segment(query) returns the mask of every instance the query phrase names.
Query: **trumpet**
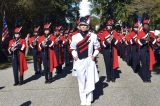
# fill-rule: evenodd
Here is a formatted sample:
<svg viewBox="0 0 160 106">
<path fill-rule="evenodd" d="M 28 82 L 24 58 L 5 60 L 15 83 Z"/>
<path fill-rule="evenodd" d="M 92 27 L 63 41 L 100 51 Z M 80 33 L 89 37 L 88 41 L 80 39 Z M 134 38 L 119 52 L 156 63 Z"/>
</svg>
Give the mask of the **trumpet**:
<svg viewBox="0 0 160 106">
<path fill-rule="evenodd" d="M 67 43 L 69 41 L 68 36 L 65 36 L 66 40 Z"/>
<path fill-rule="evenodd" d="M 12 45 L 11 50 L 11 51 L 15 52 L 13 51 L 17 50 L 17 47 L 19 43 L 19 40 L 18 40 Z"/>
<path fill-rule="evenodd" d="M 110 45 L 113 39 L 113 35 L 110 34 L 108 38 L 106 40 Z"/>
<path fill-rule="evenodd" d="M 56 39 L 56 43 L 58 43 L 60 39 L 60 37 L 59 35 Z"/>
<path fill-rule="evenodd" d="M 47 43 L 50 37 L 50 34 L 48 37 L 43 40 L 45 41 L 42 41 L 42 45 L 45 47 L 47 47 Z"/>
<path fill-rule="evenodd" d="M 150 33 L 149 35 L 148 33 L 146 38 L 143 38 L 148 42 L 149 42 L 151 38 Z"/>
<path fill-rule="evenodd" d="M 40 36 L 36 37 L 36 39 L 32 42 L 34 46 L 38 44 L 37 43 L 39 37 Z"/>
</svg>

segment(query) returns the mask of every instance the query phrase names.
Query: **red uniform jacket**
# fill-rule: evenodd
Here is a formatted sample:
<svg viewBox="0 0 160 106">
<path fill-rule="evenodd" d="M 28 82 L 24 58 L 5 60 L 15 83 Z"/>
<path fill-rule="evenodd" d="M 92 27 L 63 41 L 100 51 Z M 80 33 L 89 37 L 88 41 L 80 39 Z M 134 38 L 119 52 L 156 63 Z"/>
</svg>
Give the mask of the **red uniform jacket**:
<svg viewBox="0 0 160 106">
<path fill-rule="evenodd" d="M 20 72 L 21 77 L 28 68 L 27 63 L 25 58 L 25 54 L 24 54 L 26 46 L 26 41 L 24 39 L 20 39 L 19 42 L 19 44 L 22 44 L 21 50 L 19 50 L 19 61 L 20 65 L 19 63 L 20 71 Z M 13 39 L 9 41 L 9 45 L 8 49 L 10 49 L 15 42 L 16 42 L 15 39 Z"/>
<path fill-rule="evenodd" d="M 39 35 L 38 37 L 32 36 L 34 37 L 30 37 L 29 40 L 29 47 L 33 49 L 33 46 L 32 44 L 36 38 L 38 42 L 39 38 Z M 38 58 L 39 63 L 42 63 L 41 52 L 38 46 L 38 54 L 39 60 Z"/>
<path fill-rule="evenodd" d="M 49 60 L 50 58 L 49 62 L 50 60 L 50 66 L 49 64 L 50 68 L 50 72 L 53 72 L 53 70 L 56 66 L 57 68 L 57 61 L 54 49 L 53 48 L 55 44 L 55 38 L 52 34 L 49 39 L 50 40 L 53 42 L 48 46 L 50 46 L 49 49 Z M 39 49 L 42 50 L 41 45 L 40 47 L 41 43 L 47 38 L 43 35 L 39 37 L 38 41 Z"/>
<path fill-rule="evenodd" d="M 101 39 L 103 31 L 101 30 L 97 33 L 98 41 L 101 42 L 101 41 L 102 37 Z"/>
<path fill-rule="evenodd" d="M 114 46 L 113 49 L 114 53 L 113 54 L 113 69 L 117 69 L 119 67 L 118 58 L 117 48 Z M 109 36 L 109 35 L 108 31 L 104 31 L 101 36 L 101 42 L 103 46 L 104 44 L 105 39 Z M 120 40 L 120 39 L 117 32 L 115 31 L 113 31 L 113 37 L 118 41 L 117 44 Z"/>
<path fill-rule="evenodd" d="M 29 47 L 32 48 L 33 48 L 32 44 L 36 38 L 35 36 L 31 37 L 29 39 Z M 39 38 L 40 37 L 38 37 L 37 42 Z"/>
<path fill-rule="evenodd" d="M 119 66 L 118 59 L 118 55 L 117 48 L 116 47 L 112 48 L 114 49 L 114 58 L 113 69 L 117 69 Z M 119 42 L 120 42 L 120 38 L 117 32 L 115 30 L 113 33 L 114 38 Z"/>
<path fill-rule="evenodd" d="M 138 34 L 136 34 L 133 30 L 130 34 L 131 39 L 135 39 L 135 43 L 138 44 L 137 39 Z"/>
<path fill-rule="evenodd" d="M 154 65 L 156 61 L 155 60 L 154 51 L 153 53 L 153 49 L 150 45 L 149 47 L 149 52 L 150 64 L 149 69 L 151 72 L 153 68 L 153 64 Z M 147 36 L 145 32 L 144 31 L 140 31 L 138 34 L 137 41 L 140 47 L 141 45 L 140 39 L 146 38 Z M 154 34 L 155 33 L 149 32 L 150 36 L 150 37 L 155 39 L 152 43 L 153 44 L 157 43 L 156 42 L 156 38 Z"/>
<path fill-rule="evenodd" d="M 72 36 L 76 35 L 78 32 L 79 31 L 76 31 L 72 33 Z"/>
<path fill-rule="evenodd" d="M 123 40 L 125 36 L 122 34 L 119 35 L 120 41 L 124 41 Z"/>
<path fill-rule="evenodd" d="M 125 37 L 125 43 L 126 45 L 130 45 L 131 44 L 130 40 L 132 39 L 130 35 L 130 33 L 128 33 Z"/>
<path fill-rule="evenodd" d="M 130 34 L 131 39 L 132 38 L 136 38 L 137 36 L 137 35 L 133 30 Z"/>
<path fill-rule="evenodd" d="M 70 34 L 68 34 L 68 37 L 70 44 L 72 40 L 72 35 Z"/>
<path fill-rule="evenodd" d="M 59 47 L 59 53 L 60 51 L 59 56 L 60 57 L 56 59 L 58 60 L 59 58 L 59 62 L 61 63 L 58 63 L 62 65 L 64 62 L 63 48 L 62 44 L 60 44 L 57 42 L 55 42 L 55 45 Z M 63 35 L 58 35 L 60 36 L 59 39 L 63 44 L 64 36 Z M 54 36 L 55 40 L 58 39 L 55 34 Z"/>
</svg>

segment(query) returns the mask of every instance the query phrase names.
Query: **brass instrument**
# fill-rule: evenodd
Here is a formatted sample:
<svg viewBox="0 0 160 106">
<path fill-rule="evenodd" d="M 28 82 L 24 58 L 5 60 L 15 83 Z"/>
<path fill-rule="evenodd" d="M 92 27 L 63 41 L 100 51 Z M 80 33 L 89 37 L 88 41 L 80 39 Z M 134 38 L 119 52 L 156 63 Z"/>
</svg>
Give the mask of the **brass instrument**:
<svg viewBox="0 0 160 106">
<path fill-rule="evenodd" d="M 111 43 L 113 39 L 113 35 L 110 35 L 109 38 L 108 38 L 110 43 Z"/>
<path fill-rule="evenodd" d="M 111 43 L 113 39 L 112 31 L 109 36 L 106 40 L 110 45 Z"/>
<path fill-rule="evenodd" d="M 17 47 L 19 43 L 20 38 L 19 41 L 18 39 L 16 42 L 15 41 L 13 45 L 12 43 L 11 51 L 13 51 L 13 53 L 16 49 L 17 51 Z"/>
<path fill-rule="evenodd" d="M 148 33 L 147 32 L 147 37 L 143 39 L 146 40 L 146 41 L 148 44 L 151 38 L 150 34 Z"/>
<path fill-rule="evenodd" d="M 106 40 L 110 45 L 109 44 L 110 53 L 112 53 L 112 47 L 111 42 L 112 44 L 113 37 L 112 32 Z"/>
<path fill-rule="evenodd" d="M 67 44 L 69 41 L 67 34 L 65 37 L 66 39 Z"/>
<path fill-rule="evenodd" d="M 43 47 L 47 47 L 47 44 L 46 44 L 48 41 L 50 37 L 50 34 L 48 37 L 43 40 L 45 41 L 42 41 L 42 43 Z"/>
<path fill-rule="evenodd" d="M 38 41 L 39 35 L 38 38 L 37 36 L 33 42 L 32 42 L 34 46 L 36 46 Z"/>
<path fill-rule="evenodd" d="M 57 45 L 60 39 L 60 34 L 56 39 L 56 43 Z"/>
<path fill-rule="evenodd" d="M 125 32 L 125 34 L 126 36 L 129 32 L 127 29 Z"/>
<path fill-rule="evenodd" d="M 138 34 L 137 36 L 137 33 L 133 39 L 135 42 L 136 42 Z"/>
</svg>

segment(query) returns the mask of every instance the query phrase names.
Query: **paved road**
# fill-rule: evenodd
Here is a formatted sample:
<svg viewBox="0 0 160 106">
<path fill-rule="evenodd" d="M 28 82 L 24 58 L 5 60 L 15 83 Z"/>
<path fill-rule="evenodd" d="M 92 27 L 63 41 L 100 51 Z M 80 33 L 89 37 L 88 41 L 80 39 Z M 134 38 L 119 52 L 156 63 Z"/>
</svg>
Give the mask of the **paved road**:
<svg viewBox="0 0 160 106">
<path fill-rule="evenodd" d="M 72 76 L 71 72 L 69 71 L 71 67 L 63 69 L 65 73 L 63 73 L 59 78 L 58 76 L 52 84 L 44 84 L 44 76 L 40 77 L 41 76 L 34 76 L 34 70 L 33 72 L 32 62 L 30 62 L 29 65 L 29 69 L 30 70 L 25 73 L 25 84 L 21 86 L 13 86 L 13 81 L 12 68 L 5 69 L 0 71 L 0 106 L 55 106 L 79 106 L 80 102 L 78 91 L 78 87 L 76 78 Z M 119 60 L 120 64 L 120 68 L 118 69 L 122 72 L 118 74 L 121 77 L 117 79 L 115 83 L 110 82 L 108 84 L 103 82 L 105 78 L 105 69 L 103 60 L 102 55 L 99 55 L 98 61 L 98 65 L 100 74 L 100 81 L 97 83 L 96 88 L 94 95 L 95 99 L 93 104 L 91 105 L 94 106 L 159 106 L 160 104 L 160 75 L 155 74 L 157 73 L 152 73 L 152 83 L 143 83 L 141 79 L 137 74 L 133 73 L 132 69 L 126 65 L 127 64 L 120 59 Z"/>
</svg>

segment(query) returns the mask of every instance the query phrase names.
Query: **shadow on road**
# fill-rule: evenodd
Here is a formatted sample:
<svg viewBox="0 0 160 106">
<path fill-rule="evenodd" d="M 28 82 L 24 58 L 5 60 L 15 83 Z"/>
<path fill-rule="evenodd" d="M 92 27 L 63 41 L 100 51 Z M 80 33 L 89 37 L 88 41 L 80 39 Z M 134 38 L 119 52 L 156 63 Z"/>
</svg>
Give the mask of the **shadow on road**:
<svg viewBox="0 0 160 106">
<path fill-rule="evenodd" d="M 151 72 L 151 76 L 149 77 L 152 77 L 152 74 L 159 75 L 160 73 L 159 68 L 160 70 L 160 63 L 156 63 L 153 67 L 153 70 Z M 140 68 L 137 73 L 138 73 L 139 77 L 143 80 L 144 79 L 142 73 L 142 68 Z"/>
<path fill-rule="evenodd" d="M 160 73 L 160 63 L 157 62 L 153 67 L 153 71 L 155 75 L 156 74 L 159 75 Z"/>
<path fill-rule="evenodd" d="M 144 78 L 142 72 L 142 68 L 140 67 L 136 70 L 135 74 L 136 72 L 137 74 L 141 79 L 143 82 L 144 80 Z M 150 77 L 152 77 L 151 75 Z"/>
<path fill-rule="evenodd" d="M 72 63 L 68 66 L 63 68 L 63 70 L 61 74 L 56 74 L 58 75 L 54 76 L 52 82 L 53 82 L 62 78 L 65 78 L 67 75 L 72 73 L 72 71 L 71 71 L 73 67 L 73 63 Z"/>
<path fill-rule="evenodd" d="M 121 70 L 115 70 L 115 76 L 116 80 L 118 78 L 120 78 L 120 74 L 122 73 Z"/>
<path fill-rule="evenodd" d="M 98 83 L 97 82 L 96 87 L 93 93 L 93 102 L 95 102 L 95 100 L 99 99 L 99 97 L 103 95 L 103 89 L 107 87 L 108 87 L 108 83 L 104 82 L 105 78 L 105 76 L 101 76 Z"/>
<path fill-rule="evenodd" d="M 143 82 L 143 77 L 141 69 L 141 67 L 137 73 Z"/>
<path fill-rule="evenodd" d="M 22 104 L 19 106 L 31 106 L 31 101 L 27 101 Z"/>
<path fill-rule="evenodd" d="M 2 86 L 1 88 L 0 86 L 0 90 L 4 89 L 5 87 L 6 86 Z"/>
<path fill-rule="evenodd" d="M 38 80 L 41 76 L 40 74 L 36 75 L 33 75 L 30 77 L 24 80 L 23 84 L 25 84 L 34 80 Z"/>
</svg>

